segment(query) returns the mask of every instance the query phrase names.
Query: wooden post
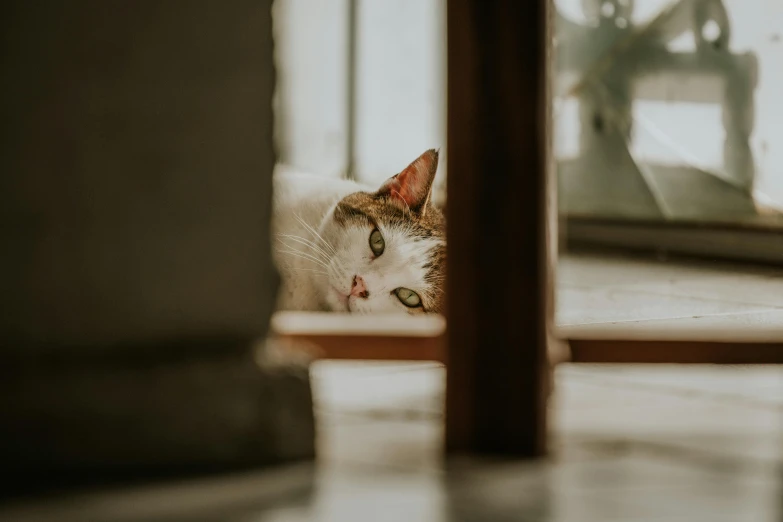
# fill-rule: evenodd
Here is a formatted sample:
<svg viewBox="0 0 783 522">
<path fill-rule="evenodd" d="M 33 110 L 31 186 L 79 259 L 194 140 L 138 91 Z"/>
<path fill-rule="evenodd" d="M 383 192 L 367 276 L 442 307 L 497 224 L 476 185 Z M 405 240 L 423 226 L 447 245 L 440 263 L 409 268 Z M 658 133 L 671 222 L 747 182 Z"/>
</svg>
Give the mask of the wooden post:
<svg viewBox="0 0 783 522">
<path fill-rule="evenodd" d="M 549 272 L 552 246 L 547 234 L 549 145 L 548 32 L 547 0 L 449 0 L 448 5 L 448 241 L 449 247 L 446 448 L 449 453 L 473 452 L 532 457 L 546 453 L 547 330 L 551 311 Z"/>
</svg>

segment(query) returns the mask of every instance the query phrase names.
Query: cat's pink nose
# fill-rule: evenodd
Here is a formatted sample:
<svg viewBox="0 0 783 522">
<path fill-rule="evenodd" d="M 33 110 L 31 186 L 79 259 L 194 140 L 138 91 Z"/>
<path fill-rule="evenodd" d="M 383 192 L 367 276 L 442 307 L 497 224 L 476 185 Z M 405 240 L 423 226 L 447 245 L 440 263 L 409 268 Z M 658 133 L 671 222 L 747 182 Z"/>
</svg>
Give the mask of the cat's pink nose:
<svg viewBox="0 0 783 522">
<path fill-rule="evenodd" d="M 355 297 L 366 298 L 369 296 L 369 292 L 367 291 L 364 280 L 361 276 L 354 276 L 351 290 L 350 295 Z"/>
</svg>

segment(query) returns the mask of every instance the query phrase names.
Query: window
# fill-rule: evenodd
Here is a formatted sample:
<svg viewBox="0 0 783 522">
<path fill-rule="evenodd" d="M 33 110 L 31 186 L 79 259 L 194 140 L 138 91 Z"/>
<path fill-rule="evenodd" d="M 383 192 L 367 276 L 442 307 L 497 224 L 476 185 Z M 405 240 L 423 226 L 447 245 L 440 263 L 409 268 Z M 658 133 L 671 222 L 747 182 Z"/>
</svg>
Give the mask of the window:
<svg viewBox="0 0 783 522">
<path fill-rule="evenodd" d="M 573 245 L 597 244 L 783 264 L 783 156 L 780 152 L 783 107 L 778 94 L 783 87 L 777 64 L 783 59 L 778 12 L 783 13 L 775 2 L 725 0 L 705 2 L 556 0 L 556 40 L 558 53 L 555 102 L 561 214 L 566 218 L 569 239 Z"/>
</svg>

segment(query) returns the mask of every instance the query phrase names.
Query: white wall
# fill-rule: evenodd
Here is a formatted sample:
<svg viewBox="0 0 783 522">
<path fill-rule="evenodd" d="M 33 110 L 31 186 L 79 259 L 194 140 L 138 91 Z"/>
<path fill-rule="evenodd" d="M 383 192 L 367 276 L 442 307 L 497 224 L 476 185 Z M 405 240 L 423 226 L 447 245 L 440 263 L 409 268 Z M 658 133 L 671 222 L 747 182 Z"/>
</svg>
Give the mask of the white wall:
<svg viewBox="0 0 783 522">
<path fill-rule="evenodd" d="M 364 179 L 379 183 L 389 176 L 399 171 L 428 148 L 445 148 L 446 95 L 445 86 L 445 0 L 360 0 L 358 13 L 357 120 L 357 173 Z"/>
<path fill-rule="evenodd" d="M 307 171 L 327 175 L 340 175 L 346 168 L 347 41 L 348 35 L 347 15 L 348 11 L 348 0 L 276 0 L 274 4 L 275 46 L 278 82 L 276 124 L 277 141 L 281 160 Z"/>
<path fill-rule="evenodd" d="M 355 172 L 358 178 L 376 184 L 399 171 L 428 148 L 440 148 L 445 153 L 445 0 L 359 0 L 357 10 L 357 84 Z M 317 173 L 330 175 L 340 173 L 346 168 L 347 20 L 348 0 L 278 0 L 275 12 L 278 76 L 280 93 L 279 140 L 283 159 L 296 166 Z M 441 155 L 440 186 L 445 180 L 445 154 Z"/>
</svg>

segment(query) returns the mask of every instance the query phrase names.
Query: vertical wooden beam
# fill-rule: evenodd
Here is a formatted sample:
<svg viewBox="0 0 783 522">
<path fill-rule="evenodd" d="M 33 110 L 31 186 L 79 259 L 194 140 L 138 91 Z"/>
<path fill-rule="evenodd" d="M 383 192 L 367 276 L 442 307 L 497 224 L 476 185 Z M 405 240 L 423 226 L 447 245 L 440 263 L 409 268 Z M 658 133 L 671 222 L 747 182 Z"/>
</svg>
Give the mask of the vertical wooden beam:
<svg viewBox="0 0 783 522">
<path fill-rule="evenodd" d="M 547 326 L 551 317 L 550 246 L 547 238 L 549 145 L 548 44 L 547 0 L 448 0 L 448 242 L 449 248 L 446 448 L 449 453 L 473 452 L 532 457 L 546 453 Z"/>
</svg>

